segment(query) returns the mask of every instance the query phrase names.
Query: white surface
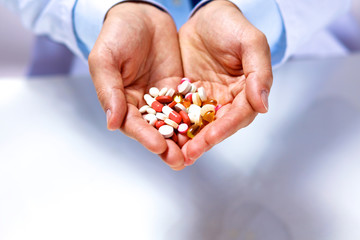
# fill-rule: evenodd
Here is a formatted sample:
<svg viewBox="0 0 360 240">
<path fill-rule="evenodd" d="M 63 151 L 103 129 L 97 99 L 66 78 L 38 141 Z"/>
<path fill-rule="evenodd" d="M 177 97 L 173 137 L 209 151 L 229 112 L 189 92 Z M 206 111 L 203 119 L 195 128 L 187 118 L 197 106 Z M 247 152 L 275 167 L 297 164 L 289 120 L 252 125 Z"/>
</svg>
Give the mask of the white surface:
<svg viewBox="0 0 360 240">
<path fill-rule="evenodd" d="M 0 240 L 29 239 L 176 239 L 211 239 L 280 240 L 284 239 L 309 240 L 360 239 L 360 160 L 360 106 L 358 69 L 360 60 L 360 55 L 342 59 L 289 63 L 275 73 L 275 79 L 270 101 L 270 112 L 257 118 L 254 123 L 217 146 L 198 161 L 196 165 L 179 172 L 173 172 L 155 156 L 148 152 L 136 142 L 117 132 L 106 131 L 105 115 L 101 109 L 89 77 L 75 78 L 23 79 L 0 79 Z"/>
</svg>

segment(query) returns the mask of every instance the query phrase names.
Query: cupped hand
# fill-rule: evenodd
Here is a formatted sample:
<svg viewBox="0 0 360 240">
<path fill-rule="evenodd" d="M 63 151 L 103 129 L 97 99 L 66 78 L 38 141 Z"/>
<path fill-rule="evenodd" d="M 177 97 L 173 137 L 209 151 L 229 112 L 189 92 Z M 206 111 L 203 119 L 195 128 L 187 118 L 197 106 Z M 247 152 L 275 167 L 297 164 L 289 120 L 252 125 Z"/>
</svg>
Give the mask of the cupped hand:
<svg viewBox="0 0 360 240">
<path fill-rule="evenodd" d="M 145 121 L 137 109 L 145 104 L 143 97 L 150 87 L 171 87 L 175 88 L 183 75 L 177 30 L 172 18 L 166 13 L 149 4 L 128 2 L 116 5 L 108 13 L 100 34 L 89 56 L 89 68 L 99 100 L 107 116 L 107 125 L 110 130 L 120 129 L 125 134 L 141 143 L 150 151 L 157 154 L 174 170 L 181 170 L 184 166 L 184 158 L 179 146 L 171 140 L 167 140 L 153 127 Z"/>
<path fill-rule="evenodd" d="M 265 36 L 248 21 L 237 7 L 228 1 L 224 0 L 217 0 L 209 3 L 196 12 L 180 30 L 179 35 L 184 75 L 193 80 L 198 86 L 202 86 L 207 90 L 207 94 L 224 106 L 217 112 L 215 121 L 205 127 L 192 140 L 187 142 L 182 148 L 185 159 L 185 165 L 190 165 L 205 152 L 240 129 L 251 123 L 258 113 L 266 113 L 268 109 L 268 97 L 272 83 L 272 71 L 270 50 Z"/>
</svg>

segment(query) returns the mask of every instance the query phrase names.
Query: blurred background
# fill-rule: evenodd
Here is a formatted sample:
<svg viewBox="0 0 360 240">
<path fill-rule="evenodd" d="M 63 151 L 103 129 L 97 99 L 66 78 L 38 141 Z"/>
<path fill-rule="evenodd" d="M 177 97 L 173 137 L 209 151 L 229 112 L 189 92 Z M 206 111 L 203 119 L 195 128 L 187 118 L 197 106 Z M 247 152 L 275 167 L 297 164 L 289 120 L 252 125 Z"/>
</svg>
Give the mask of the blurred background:
<svg viewBox="0 0 360 240">
<path fill-rule="evenodd" d="M 0 27 L 1 31 L 0 40 L 0 76 L 18 76 L 22 75 L 26 73 L 31 52 L 32 45 L 34 41 L 34 35 L 30 31 L 25 29 L 22 24 L 18 16 L 17 16 L 1 5 L 0 6 Z"/>
</svg>

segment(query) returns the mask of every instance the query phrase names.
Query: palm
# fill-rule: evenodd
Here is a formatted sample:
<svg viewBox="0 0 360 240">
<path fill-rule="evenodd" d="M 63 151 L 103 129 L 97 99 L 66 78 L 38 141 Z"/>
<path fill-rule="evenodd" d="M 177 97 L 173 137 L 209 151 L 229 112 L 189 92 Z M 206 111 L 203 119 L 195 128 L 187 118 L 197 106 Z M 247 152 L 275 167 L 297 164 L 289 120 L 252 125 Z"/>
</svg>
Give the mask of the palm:
<svg viewBox="0 0 360 240">
<path fill-rule="evenodd" d="M 200 10 L 181 28 L 179 37 L 183 62 L 184 75 L 190 78 L 206 89 L 209 96 L 224 106 L 216 113 L 217 120 L 203 129 L 193 140 L 188 142 L 184 147 L 183 152 L 188 162 L 191 163 L 196 159 L 204 152 L 208 150 L 214 145 L 221 141 L 235 132 L 239 129 L 246 126 L 254 120 L 256 113 L 248 100 L 246 92 L 246 78 L 244 74 L 243 61 L 241 53 L 243 49 L 238 38 L 242 19 L 239 18 L 240 12 L 232 6 L 215 2 Z"/>
<path fill-rule="evenodd" d="M 152 152 L 157 153 L 174 169 L 181 169 L 183 165 L 183 156 L 179 148 L 175 143 L 164 139 L 156 129 L 145 122 L 137 109 L 145 104 L 143 97 L 150 87 L 175 87 L 183 75 L 181 61 L 180 52 L 176 28 L 170 16 L 163 12 L 149 5 L 132 3 L 125 3 L 111 9 L 98 40 L 99 44 L 94 47 L 93 51 L 97 61 L 91 61 L 102 65 L 89 69 L 101 69 L 108 79 L 102 79 L 94 82 L 100 101 L 105 109 L 109 108 L 107 104 L 111 106 L 111 117 L 108 126 L 113 129 L 118 128 L 127 135 L 137 140 Z M 93 71 L 93 79 L 99 79 Z"/>
</svg>

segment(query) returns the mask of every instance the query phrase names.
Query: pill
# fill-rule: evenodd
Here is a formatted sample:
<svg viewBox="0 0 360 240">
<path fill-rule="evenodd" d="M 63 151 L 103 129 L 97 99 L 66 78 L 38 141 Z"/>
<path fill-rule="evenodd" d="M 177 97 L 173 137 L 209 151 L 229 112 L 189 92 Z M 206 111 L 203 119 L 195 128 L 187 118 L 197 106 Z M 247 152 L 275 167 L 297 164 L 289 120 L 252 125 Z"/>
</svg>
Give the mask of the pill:
<svg viewBox="0 0 360 240">
<path fill-rule="evenodd" d="M 155 126 L 158 130 L 161 126 L 165 125 L 165 122 L 163 120 L 160 120 L 155 123 Z"/>
<path fill-rule="evenodd" d="M 193 104 L 192 103 L 188 109 L 188 113 L 197 112 L 199 112 L 200 114 L 201 110 L 201 107 L 197 105 Z"/>
<path fill-rule="evenodd" d="M 159 91 L 159 96 L 165 96 L 166 92 L 167 94 L 168 89 L 165 87 L 163 88 Z"/>
<path fill-rule="evenodd" d="M 175 111 L 171 108 L 167 106 L 164 106 L 162 110 L 162 111 L 168 118 L 172 120 L 178 124 L 180 124 L 182 119 L 181 115 Z"/>
<path fill-rule="evenodd" d="M 159 130 L 160 134 L 164 136 L 166 138 L 171 138 L 174 133 L 174 128 L 168 125 L 164 125 L 160 127 Z"/>
<path fill-rule="evenodd" d="M 181 123 L 178 127 L 178 129 L 177 127 L 178 132 L 182 134 L 187 133 L 188 128 L 189 128 L 187 124 L 183 123 Z"/>
<path fill-rule="evenodd" d="M 177 123 L 174 121 L 168 118 L 167 118 L 164 120 L 165 124 L 166 124 L 173 127 L 175 129 L 179 128 L 178 127 L 178 123 Z"/>
<path fill-rule="evenodd" d="M 182 104 L 181 103 L 177 103 L 174 107 L 177 112 L 183 111 L 187 112 L 187 111 L 186 107 Z"/>
<path fill-rule="evenodd" d="M 146 114 L 145 116 L 144 114 L 144 119 L 150 123 L 148 124 L 152 124 L 150 125 L 154 126 L 157 120 L 156 116 L 153 114 Z"/>
<path fill-rule="evenodd" d="M 198 93 L 201 100 L 202 101 L 206 101 L 207 99 L 207 95 L 204 88 L 203 87 L 199 87 L 201 88 L 198 88 Z"/>
<path fill-rule="evenodd" d="M 189 118 L 188 114 L 184 111 L 180 111 L 179 114 L 180 114 L 182 118 L 182 122 L 190 126 L 191 124 L 190 118 Z"/>
<path fill-rule="evenodd" d="M 182 78 L 180 83 L 184 83 L 182 82 L 187 81 L 191 83 L 191 80 L 188 78 Z"/>
<path fill-rule="evenodd" d="M 150 106 L 146 105 L 142 106 L 139 110 L 139 111 L 141 114 L 145 113 L 148 108 L 150 108 Z"/>
<path fill-rule="evenodd" d="M 191 91 L 189 92 L 194 93 L 197 91 L 197 87 L 193 84 L 191 86 Z"/>
<path fill-rule="evenodd" d="M 162 113 L 156 113 L 156 115 L 157 119 L 162 120 L 164 120 L 168 117 L 164 114 Z"/>
<path fill-rule="evenodd" d="M 153 97 L 155 98 L 156 97 L 159 95 L 159 89 L 155 87 L 153 87 L 149 89 L 149 94 Z"/>
<path fill-rule="evenodd" d="M 192 101 L 192 93 L 188 93 L 185 95 L 185 99 L 191 101 Z"/>
<path fill-rule="evenodd" d="M 178 103 L 174 101 L 173 101 L 166 106 L 169 106 L 170 108 L 174 108 L 174 106 Z"/>
<path fill-rule="evenodd" d="M 175 95 L 175 90 L 171 88 L 169 89 L 168 90 L 166 94 L 164 95 L 167 96 L 173 97 L 174 93 Z"/>
<path fill-rule="evenodd" d="M 191 123 L 198 124 L 201 122 L 201 117 L 200 113 L 192 112 L 194 113 L 189 113 L 188 115 Z"/>
<path fill-rule="evenodd" d="M 181 104 L 187 109 L 188 107 L 189 109 L 189 107 L 192 103 L 191 104 L 191 99 L 190 101 L 186 99 L 185 98 Z"/>
<path fill-rule="evenodd" d="M 211 104 L 215 106 L 217 106 L 217 101 L 213 99 L 209 99 L 209 100 L 204 101 L 203 100 L 202 105 Z"/>
<path fill-rule="evenodd" d="M 221 104 L 220 104 L 216 106 L 215 110 L 216 112 L 223 106 Z"/>
<path fill-rule="evenodd" d="M 170 138 L 176 143 L 178 143 L 178 135 L 174 132 L 172 137 Z"/>
<path fill-rule="evenodd" d="M 156 114 L 156 111 L 155 110 L 151 108 L 147 108 L 146 112 L 150 114 Z"/>
<path fill-rule="evenodd" d="M 215 106 L 211 104 L 205 104 L 207 105 L 203 105 L 203 107 L 201 109 L 201 116 L 203 116 L 208 112 L 215 112 Z"/>
<path fill-rule="evenodd" d="M 204 120 L 210 123 L 210 122 L 214 121 L 215 117 L 215 113 L 214 111 L 210 111 L 208 112 L 207 112 L 202 116 L 203 120 Z"/>
<path fill-rule="evenodd" d="M 163 105 L 157 101 L 152 97 L 148 94 L 146 94 L 145 93 L 144 98 L 148 105 L 152 107 L 156 112 L 160 112 L 162 111 Z"/>
<path fill-rule="evenodd" d="M 173 100 L 178 103 L 181 103 L 183 100 L 182 94 L 178 93 L 173 96 Z"/>
<path fill-rule="evenodd" d="M 157 101 L 161 103 L 166 104 L 171 103 L 173 100 L 173 98 L 169 96 L 159 96 L 155 98 L 156 100 Z"/>
<path fill-rule="evenodd" d="M 199 94 L 200 93 L 193 93 L 192 96 L 192 100 L 193 104 L 195 104 L 199 106 L 201 106 L 201 100 Z"/>
<path fill-rule="evenodd" d="M 179 85 L 178 88 L 178 92 L 184 95 L 191 91 L 191 87 L 192 85 L 189 81 L 185 81 Z"/>
<path fill-rule="evenodd" d="M 189 128 L 187 132 L 187 136 L 190 138 L 194 138 L 199 132 L 201 128 L 200 125 L 196 124 L 193 125 Z"/>
</svg>

